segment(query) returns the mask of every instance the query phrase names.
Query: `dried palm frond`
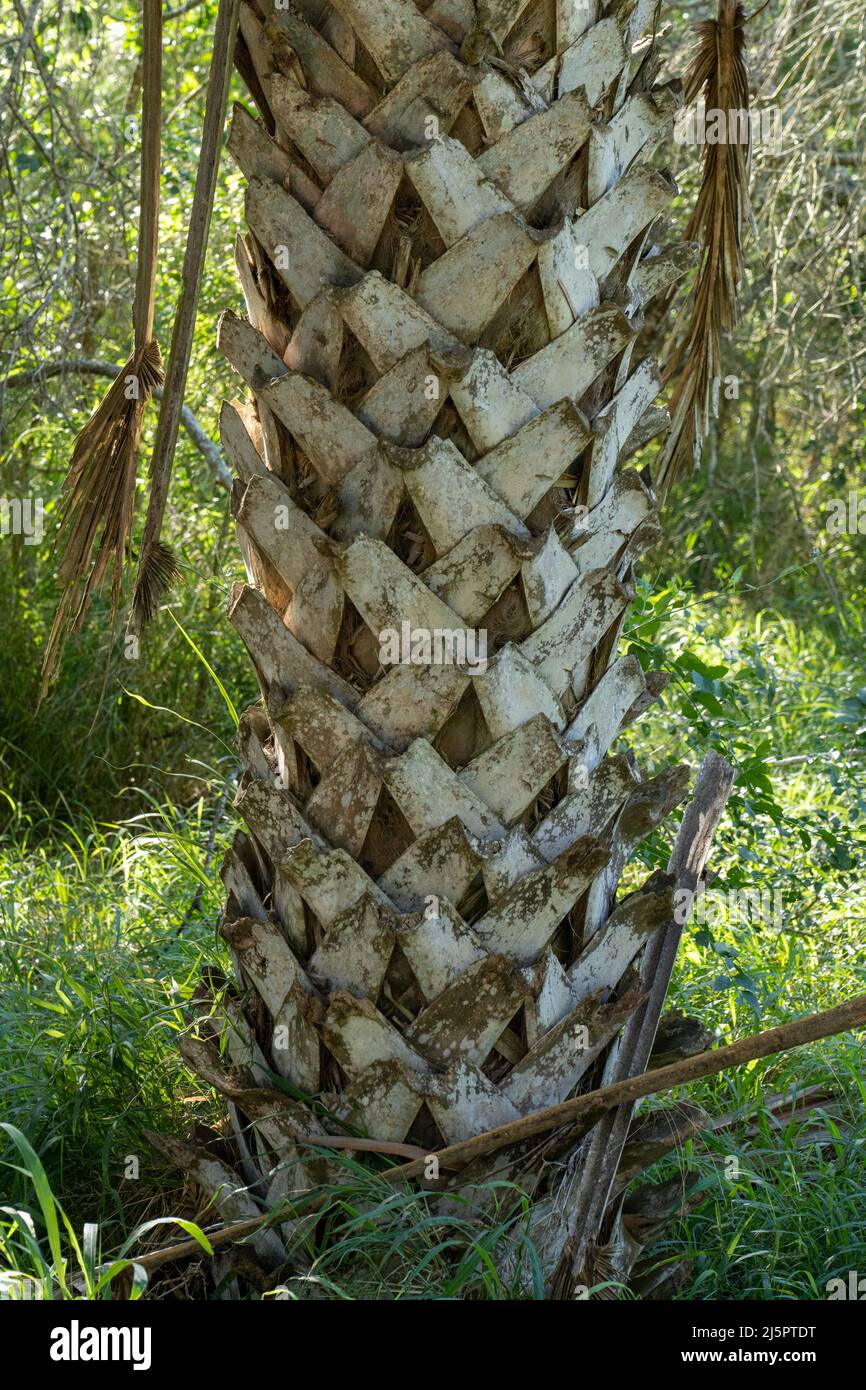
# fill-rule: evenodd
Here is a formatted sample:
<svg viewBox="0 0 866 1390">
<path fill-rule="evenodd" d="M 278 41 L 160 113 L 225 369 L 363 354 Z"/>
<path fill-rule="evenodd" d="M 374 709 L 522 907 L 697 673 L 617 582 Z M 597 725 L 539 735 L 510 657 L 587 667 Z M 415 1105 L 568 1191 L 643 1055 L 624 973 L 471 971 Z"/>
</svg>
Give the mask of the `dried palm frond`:
<svg viewBox="0 0 866 1390">
<path fill-rule="evenodd" d="M 698 41 L 686 78 L 685 99 L 687 106 L 703 93 L 706 112 L 722 112 L 727 125 L 723 142 L 705 144 L 701 190 L 684 236 L 701 242 L 703 251 L 692 292 L 682 312 L 687 325 L 666 361 L 662 380 L 676 379 L 669 407 L 673 424 L 656 466 L 657 484 L 661 493 L 696 465 L 711 415 L 716 416 L 721 378 L 721 335 L 734 326 L 737 296 L 743 276 L 742 227 L 747 212 L 750 145 L 748 76 L 745 64 L 745 17 L 738 0 L 719 0 L 718 19 L 695 24 Z M 732 125 L 743 138 L 730 139 Z"/>
<path fill-rule="evenodd" d="M 93 597 L 112 564 L 111 608 L 115 613 L 133 524 L 137 458 L 146 402 L 164 379 L 160 347 L 154 338 L 130 358 L 75 441 L 70 467 L 63 486 L 67 497 L 58 533 L 58 542 L 65 534 L 65 548 L 57 574 L 64 588 L 44 654 L 39 701 L 43 699 L 55 675 L 67 635 L 80 630 Z"/>
<path fill-rule="evenodd" d="M 67 498 L 57 538 L 65 537 L 65 549 L 57 575 L 64 588 L 43 658 L 40 704 L 57 672 L 66 637 L 80 630 L 94 595 L 112 562 L 111 612 L 114 617 L 119 602 L 122 574 L 133 526 L 137 461 L 145 408 L 155 389 L 165 382 L 160 349 L 153 335 L 160 188 L 162 0 L 143 0 L 143 30 L 142 147 L 140 171 L 140 211 L 135 295 L 133 305 L 134 350 L 132 355 L 75 441 L 70 468 L 63 487 Z"/>
<path fill-rule="evenodd" d="M 156 541 L 149 546 L 147 552 L 141 556 L 136 587 L 136 601 L 140 605 L 144 622 L 149 622 L 156 613 L 161 599 L 173 586 L 177 581 L 181 572 L 180 566 L 170 546 L 164 542 Z"/>
</svg>

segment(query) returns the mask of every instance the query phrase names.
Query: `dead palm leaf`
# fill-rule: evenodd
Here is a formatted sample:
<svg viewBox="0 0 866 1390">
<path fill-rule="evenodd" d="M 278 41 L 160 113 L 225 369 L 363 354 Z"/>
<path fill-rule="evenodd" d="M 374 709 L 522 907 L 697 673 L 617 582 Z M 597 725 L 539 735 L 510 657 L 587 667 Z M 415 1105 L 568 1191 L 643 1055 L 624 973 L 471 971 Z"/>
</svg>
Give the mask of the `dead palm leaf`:
<svg viewBox="0 0 866 1390">
<path fill-rule="evenodd" d="M 64 588 L 44 653 L 39 698 L 40 704 L 57 672 L 66 638 L 81 628 L 94 595 L 112 564 L 111 609 L 116 612 L 133 523 L 138 453 L 146 403 L 164 380 L 161 353 L 153 334 L 160 180 L 161 110 L 161 0 L 143 0 L 143 36 L 142 147 L 140 177 L 140 214 L 136 286 L 133 310 L 134 352 L 75 441 L 70 468 L 64 483 L 66 500 L 57 539 L 66 538 L 58 576 Z"/>
<path fill-rule="evenodd" d="M 748 213 L 748 186 L 750 146 L 748 77 L 744 59 L 745 17 L 738 0 L 719 0 L 718 19 L 695 24 L 698 41 L 685 82 L 685 101 L 688 106 L 702 93 L 707 113 L 723 112 L 723 141 L 705 144 L 701 190 L 684 236 L 700 242 L 703 250 L 693 289 L 682 313 L 686 324 L 664 367 L 663 381 L 675 380 L 670 406 L 671 430 L 656 467 L 657 481 L 661 493 L 696 464 L 711 415 L 716 416 L 722 374 L 720 337 L 734 326 L 736 301 L 743 275 L 742 232 L 744 218 Z"/>
</svg>

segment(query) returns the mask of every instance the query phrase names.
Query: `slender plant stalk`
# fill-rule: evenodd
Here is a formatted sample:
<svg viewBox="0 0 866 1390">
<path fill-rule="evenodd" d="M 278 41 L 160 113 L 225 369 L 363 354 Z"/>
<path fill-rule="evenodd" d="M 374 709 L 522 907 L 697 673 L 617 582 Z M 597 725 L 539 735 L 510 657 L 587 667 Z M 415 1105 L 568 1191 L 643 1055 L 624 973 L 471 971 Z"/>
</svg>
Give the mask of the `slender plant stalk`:
<svg viewBox="0 0 866 1390">
<path fill-rule="evenodd" d="M 162 18 L 162 0 L 143 0 L 144 39 L 143 66 L 142 133 L 138 254 L 133 317 L 135 348 L 140 349 L 153 339 L 156 280 L 158 261 L 161 157 Z"/>
<path fill-rule="evenodd" d="M 136 636 L 154 615 L 161 597 L 178 575 L 178 566 L 169 548 L 161 542 L 161 532 L 182 411 L 212 211 L 238 21 L 240 0 L 220 0 L 216 24 L 206 100 L 203 134 L 182 274 L 182 289 L 175 316 L 168 366 L 151 464 L 148 507 L 129 623 L 129 631 Z"/>
</svg>

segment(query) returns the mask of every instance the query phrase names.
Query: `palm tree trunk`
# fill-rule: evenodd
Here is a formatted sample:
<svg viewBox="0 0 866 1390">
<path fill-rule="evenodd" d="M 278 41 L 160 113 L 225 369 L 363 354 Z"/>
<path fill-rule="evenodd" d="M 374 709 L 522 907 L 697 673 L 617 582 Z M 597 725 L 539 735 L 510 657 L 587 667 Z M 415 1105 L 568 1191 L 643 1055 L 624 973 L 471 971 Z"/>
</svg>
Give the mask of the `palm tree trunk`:
<svg viewBox="0 0 866 1390">
<path fill-rule="evenodd" d="M 676 766 L 647 781 L 614 740 L 659 695 L 664 680 L 617 651 L 639 555 L 659 535 L 653 486 L 628 460 L 666 425 L 655 362 L 635 353 L 645 307 L 692 265 L 694 247 L 659 242 L 675 184 L 650 161 L 678 106 L 674 90 L 655 86 L 654 0 L 432 0 L 283 0 L 242 5 L 238 63 L 259 115 L 237 105 L 228 145 L 247 178 L 247 234 L 236 250 L 248 316 L 223 315 L 218 344 L 253 394 L 222 408 L 222 441 L 237 477 L 231 498 L 249 581 L 236 586 L 229 613 L 255 664 L 263 700 L 240 721 L 244 773 L 236 805 L 245 823 L 224 863 L 227 905 L 221 929 L 236 962 L 237 981 L 214 1006 L 214 1032 L 183 1041 L 186 1060 L 227 1097 L 237 1140 L 235 1169 L 204 1148 L 162 1141 L 235 1220 L 321 1179 L 329 1167 L 301 1139 L 362 1132 L 393 1152 L 430 1153 L 647 1065 L 678 936 L 672 896 L 686 869 L 676 862 L 625 897 L 617 889 L 633 848 L 685 799 L 691 771 Z M 652 1220 L 672 1203 L 655 1189 L 623 1209 L 623 1183 L 704 1122 L 696 1107 L 676 1106 L 629 1131 L 630 1112 L 587 1136 L 569 1129 L 437 1179 L 467 1189 L 497 1171 L 528 1190 L 551 1297 L 603 1274 L 627 1279 Z M 265 1264 L 284 1258 L 278 1232 L 255 1237 Z M 727 773 L 716 765 L 710 783 L 720 811 Z M 296 1100 L 271 1086 L 274 1071 L 296 1090 Z"/>
</svg>

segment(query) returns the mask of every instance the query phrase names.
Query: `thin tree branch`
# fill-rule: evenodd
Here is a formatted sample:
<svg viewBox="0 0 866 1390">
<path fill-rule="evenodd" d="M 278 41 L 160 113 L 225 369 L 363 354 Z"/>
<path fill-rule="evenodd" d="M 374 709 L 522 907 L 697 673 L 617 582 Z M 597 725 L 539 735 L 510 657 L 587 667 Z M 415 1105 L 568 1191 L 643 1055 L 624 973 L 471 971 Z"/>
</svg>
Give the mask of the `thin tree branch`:
<svg viewBox="0 0 866 1390">
<path fill-rule="evenodd" d="M 140 349 L 152 339 L 154 327 L 161 181 L 162 97 L 162 0 L 143 0 L 142 142 L 140 171 L 139 250 L 133 306 L 133 321 L 136 349 Z"/>
<path fill-rule="evenodd" d="M 129 1257 L 136 1265 L 149 1272 L 173 1261 L 207 1255 L 198 1240 L 191 1238 L 143 1255 L 138 1255 Z M 259 1229 L 266 1223 L 274 1221 L 274 1212 L 269 1212 L 258 1217 L 248 1218 L 211 1231 L 205 1230 L 203 1233 L 213 1248 L 217 1248 L 235 1241 L 240 1241 L 246 1236 Z M 114 1261 L 107 1261 L 102 1269 L 109 1268 Z"/>
<path fill-rule="evenodd" d="M 9 75 L 0 99 L 0 118 L 13 98 L 26 51 L 32 40 L 41 0 L 35 0 L 23 22 L 22 31 L 17 48 L 9 66 Z M 5 128 L 0 127 L 0 144 L 4 144 L 7 132 Z"/>
<path fill-rule="evenodd" d="M 156 609 L 156 596 L 162 587 L 154 560 L 159 556 L 161 527 L 166 503 L 192 345 L 214 197 L 238 22 L 240 0 L 220 0 L 213 40 L 201 146 L 182 273 L 183 282 L 172 334 L 165 387 L 150 467 L 150 493 L 127 631 L 137 635 Z"/>
<path fill-rule="evenodd" d="M 3 384 L 7 388 L 26 387 L 59 375 L 70 374 L 103 376 L 115 379 L 120 371 L 122 366 L 101 359 L 71 358 L 48 363 L 34 369 L 9 376 Z M 209 436 L 191 409 L 184 404 L 181 409 L 181 421 L 190 438 L 205 459 L 220 486 L 230 492 L 232 481 L 232 476 L 219 447 Z M 156 388 L 153 393 L 156 399 L 161 399 L 163 388 Z"/>
<path fill-rule="evenodd" d="M 351 1137 L 314 1135 L 309 1137 L 297 1136 L 293 1142 L 303 1146 L 338 1149 L 343 1151 L 380 1153 L 398 1156 L 419 1156 L 422 1162 L 427 1156 L 424 1150 L 412 1145 Z M 155 1251 L 148 1254 L 131 1257 L 136 1264 L 149 1271 L 169 1262 L 204 1254 L 200 1243 L 193 1238 Z M 217 1247 L 245 1237 L 268 1223 L 274 1223 L 276 1214 L 273 1210 L 258 1217 L 250 1218 L 204 1233 L 212 1246 Z M 308 1205 L 304 1214 L 316 1210 L 326 1202 L 329 1194 L 323 1193 Z"/>
<path fill-rule="evenodd" d="M 501 1147 L 573 1122 L 577 1118 L 654 1094 L 749 1061 L 776 1054 L 866 1024 L 866 993 L 834 1008 L 789 1023 L 655 1071 L 626 1080 L 541 1111 L 435 1153 L 441 1166 L 462 1167 L 472 1159 Z M 149 1271 L 171 1261 L 202 1255 L 201 1244 L 192 1239 L 134 1258 L 136 1264 Z M 275 1219 L 274 1211 L 235 1223 L 205 1234 L 214 1248 L 243 1238 Z M 358 1147 L 363 1143 L 380 1152 L 409 1147 L 332 1137 L 310 1136 L 310 1146 Z M 385 1171 L 377 1176 L 393 1182 L 421 1175 L 429 1155 Z M 327 1193 L 312 1202 L 310 1212 L 325 1202 Z"/>
</svg>

